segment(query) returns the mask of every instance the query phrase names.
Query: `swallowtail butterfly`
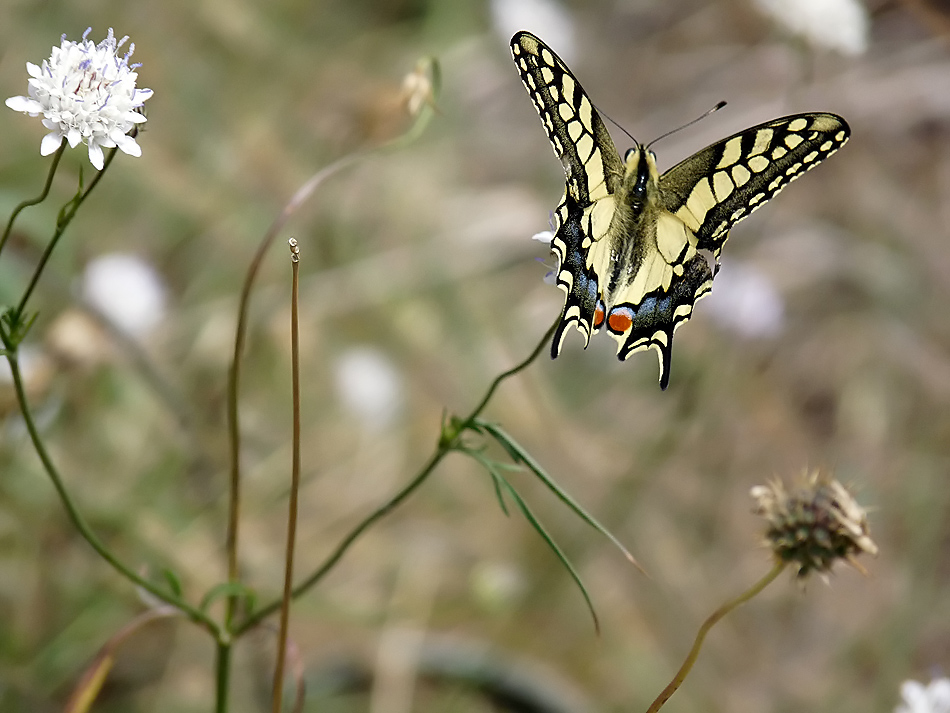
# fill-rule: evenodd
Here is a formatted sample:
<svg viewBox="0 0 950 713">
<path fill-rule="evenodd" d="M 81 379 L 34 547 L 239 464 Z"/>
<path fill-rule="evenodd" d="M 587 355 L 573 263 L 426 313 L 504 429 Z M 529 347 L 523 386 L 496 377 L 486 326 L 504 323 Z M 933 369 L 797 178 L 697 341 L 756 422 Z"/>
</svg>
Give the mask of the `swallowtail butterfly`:
<svg viewBox="0 0 950 713">
<path fill-rule="evenodd" d="M 790 182 L 837 151 L 848 139 L 851 129 L 842 117 L 828 113 L 809 113 L 786 116 L 749 128 L 697 152 L 660 176 L 649 145 L 635 145 L 622 160 L 602 120 L 576 78 L 554 51 L 532 34 L 524 31 L 516 33 L 510 42 L 514 61 L 566 174 L 566 191 L 555 211 L 552 250 L 558 260 L 557 283 L 567 296 L 552 345 L 552 358 L 559 354 L 569 326 L 575 326 L 588 343 L 592 332 L 604 329 L 618 341 L 618 358 L 624 360 L 637 351 L 652 348 L 658 350 L 661 389 L 668 387 L 674 330 L 690 318 L 695 302 L 711 289 L 714 272 L 707 254 L 717 263 L 731 227 L 766 203 Z"/>
</svg>

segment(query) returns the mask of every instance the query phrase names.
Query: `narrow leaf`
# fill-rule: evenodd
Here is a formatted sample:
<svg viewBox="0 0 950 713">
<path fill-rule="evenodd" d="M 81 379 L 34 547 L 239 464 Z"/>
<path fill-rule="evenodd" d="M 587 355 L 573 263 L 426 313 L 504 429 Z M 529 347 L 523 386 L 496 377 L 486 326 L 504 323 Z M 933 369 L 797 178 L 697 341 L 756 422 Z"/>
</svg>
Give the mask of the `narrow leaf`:
<svg viewBox="0 0 950 713">
<path fill-rule="evenodd" d="M 581 591 L 592 617 L 596 632 L 600 633 L 599 620 L 588 592 L 581 579 L 579 574 L 568 559 L 566 555 L 548 533 L 526 503 L 508 481 L 499 475 L 502 487 L 506 490 L 515 501 L 526 518 L 565 567 Z"/>
<path fill-rule="evenodd" d="M 478 425 L 494 438 L 516 462 L 522 463 L 538 477 L 555 495 L 587 523 L 611 541 L 624 555 L 632 564 L 645 574 L 643 568 L 627 549 L 606 527 L 602 525 L 552 479 L 534 458 L 497 425 L 480 421 Z"/>
<path fill-rule="evenodd" d="M 205 612 L 215 600 L 226 597 L 234 596 L 245 599 L 248 603 L 248 608 L 253 610 L 253 604 L 255 597 L 254 593 L 244 584 L 237 582 L 223 582 L 211 588 L 203 597 L 199 605 L 199 610 Z"/>
</svg>

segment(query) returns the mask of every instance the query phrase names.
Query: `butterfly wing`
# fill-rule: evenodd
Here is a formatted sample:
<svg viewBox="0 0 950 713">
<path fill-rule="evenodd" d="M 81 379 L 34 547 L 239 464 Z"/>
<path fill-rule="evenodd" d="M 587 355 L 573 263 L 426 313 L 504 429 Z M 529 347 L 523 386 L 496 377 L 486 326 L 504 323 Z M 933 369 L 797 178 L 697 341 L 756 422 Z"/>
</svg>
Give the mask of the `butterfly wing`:
<svg viewBox="0 0 950 713">
<path fill-rule="evenodd" d="M 837 151 L 849 139 L 850 129 L 843 117 L 827 113 L 810 113 L 787 116 L 752 127 L 714 144 L 687 158 L 662 175 L 660 179 L 660 199 L 665 209 L 684 222 L 697 235 L 698 249 L 711 251 L 717 259 L 733 225 L 757 210 L 789 183 Z"/>
<path fill-rule="evenodd" d="M 589 339 L 599 291 L 599 278 L 592 266 L 588 267 L 588 255 L 591 245 L 604 237 L 615 212 L 614 194 L 623 181 L 624 171 L 623 163 L 605 126 L 580 84 L 560 58 L 542 41 L 530 33 L 522 31 L 515 34 L 511 42 L 512 54 L 524 85 L 540 115 L 555 153 L 561 162 L 566 176 L 565 193 L 555 212 L 555 233 L 551 246 L 558 260 L 557 284 L 566 294 L 565 306 L 552 345 L 552 357 L 559 353 L 568 326 L 573 324 Z"/>
</svg>

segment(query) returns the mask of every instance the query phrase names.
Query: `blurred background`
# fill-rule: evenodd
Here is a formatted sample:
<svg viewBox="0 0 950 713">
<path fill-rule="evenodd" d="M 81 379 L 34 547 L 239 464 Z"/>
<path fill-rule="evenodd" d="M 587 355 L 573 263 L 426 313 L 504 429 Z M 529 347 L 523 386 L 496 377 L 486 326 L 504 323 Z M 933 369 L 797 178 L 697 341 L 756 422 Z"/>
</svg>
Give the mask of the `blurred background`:
<svg viewBox="0 0 950 713">
<path fill-rule="evenodd" d="M 788 574 L 713 630 L 694 672 L 666 710 L 689 712 L 892 711 L 904 678 L 928 679 L 950 668 L 950 53 L 946 2 L 779 0 L 383 0 L 155 2 L 2 0 L 0 84 L 4 98 L 27 93 L 26 61 L 40 64 L 60 37 L 132 36 L 141 86 L 153 89 L 140 159 L 120 153 L 58 248 L 31 305 L 41 312 L 22 358 L 33 403 L 52 452 L 87 519 L 121 557 L 155 578 L 173 569 L 193 602 L 224 577 L 227 471 L 224 401 L 239 287 L 259 239 L 299 184 L 330 161 L 394 137 L 407 127 L 401 83 L 422 55 L 438 57 L 443 83 L 438 115 L 420 140 L 402 150 L 372 157 L 334 177 L 297 213 L 268 257 L 253 302 L 241 397 L 244 502 L 240 557 L 246 581 L 267 602 L 280 591 L 290 461 L 289 266 L 285 237 L 301 242 L 304 444 L 297 572 L 310 572 L 352 527 L 411 478 L 432 451 L 443 414 L 470 411 L 492 378 L 527 356 L 560 311 L 564 295 L 543 280 L 552 260 L 531 235 L 544 229 L 563 189 L 563 174 L 509 57 L 508 40 L 521 27 L 542 36 L 570 65 L 598 107 L 644 142 L 726 100 L 729 107 L 655 145 L 661 171 L 716 139 L 785 113 L 823 109 L 846 116 L 854 133 L 848 146 L 733 231 L 713 290 L 676 336 L 670 388 L 661 393 L 653 351 L 618 363 L 613 340 L 595 337 L 586 351 L 572 331 L 557 362 L 545 357 L 500 390 L 487 412 L 628 546 L 651 575 L 645 578 L 526 474 L 511 476 L 586 580 L 603 628 L 598 637 L 574 583 L 520 515 L 503 516 L 486 473 L 460 456 L 449 457 L 424 488 L 360 541 L 321 586 L 295 603 L 292 631 L 312 694 L 307 711 L 496 711 L 463 686 L 412 682 L 414 667 L 485 654 L 513 676 L 543 684 L 573 710 L 643 711 L 676 671 L 702 619 L 771 566 L 748 493 L 751 486 L 820 466 L 855 488 L 881 552 L 865 577 L 850 568 L 800 587 Z M 25 435 L 4 369 L 0 389 L 0 711 L 58 711 L 99 647 L 147 604 L 75 534 Z M 213 647 L 207 635 L 182 622 L 161 622 L 139 632 L 122 649 L 97 711 L 208 711 L 213 699 Z M 87 181 L 93 171 L 81 146 L 66 153 L 47 202 L 23 213 L 0 263 L 0 303 L 17 300 L 82 169 Z M 50 163 L 39 156 L 40 120 L 0 109 L 0 216 L 40 190 Z M 232 711 L 267 710 L 275 636 L 265 628 L 238 644 Z M 332 696 L 333 672 L 352 662 L 380 672 L 374 689 Z M 109 313 L 126 338 L 91 317 L 89 305 Z M 621 154 L 631 142 L 611 127 Z"/>
</svg>

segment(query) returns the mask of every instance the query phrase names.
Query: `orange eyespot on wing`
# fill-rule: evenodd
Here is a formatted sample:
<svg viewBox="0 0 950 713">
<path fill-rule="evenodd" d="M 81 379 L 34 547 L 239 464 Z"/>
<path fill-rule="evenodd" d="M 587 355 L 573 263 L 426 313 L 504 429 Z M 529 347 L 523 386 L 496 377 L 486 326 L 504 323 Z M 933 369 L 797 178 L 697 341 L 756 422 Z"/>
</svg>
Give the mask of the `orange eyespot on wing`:
<svg viewBox="0 0 950 713">
<path fill-rule="evenodd" d="M 632 327 L 634 314 L 633 310 L 629 307 L 619 307 L 611 310 L 607 321 L 608 329 L 615 334 L 623 334 Z"/>
</svg>

